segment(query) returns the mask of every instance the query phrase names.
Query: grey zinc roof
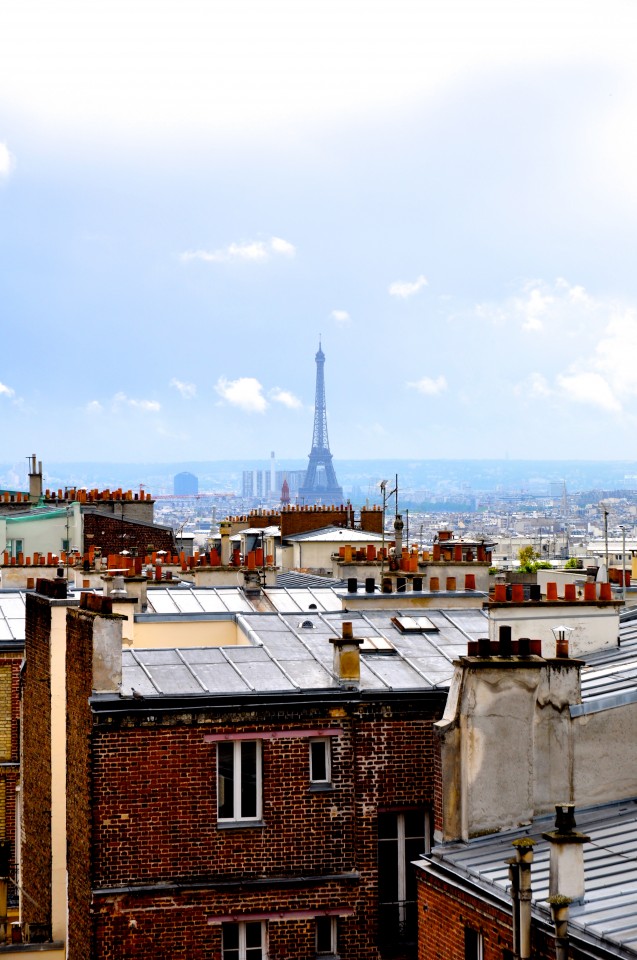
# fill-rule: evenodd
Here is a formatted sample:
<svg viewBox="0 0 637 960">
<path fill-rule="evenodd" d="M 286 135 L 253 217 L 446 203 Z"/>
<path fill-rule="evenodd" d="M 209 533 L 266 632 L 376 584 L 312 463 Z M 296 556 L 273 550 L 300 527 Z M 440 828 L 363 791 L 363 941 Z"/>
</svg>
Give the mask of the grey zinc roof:
<svg viewBox="0 0 637 960">
<path fill-rule="evenodd" d="M 332 525 L 323 528 L 287 535 L 283 538 L 285 542 L 308 542 L 312 541 L 319 542 L 352 543 L 356 542 L 362 544 L 382 542 L 382 534 L 353 528 L 341 527 Z"/>
<path fill-rule="evenodd" d="M 577 829 L 591 838 L 584 846 L 585 892 L 584 903 L 570 906 L 569 921 L 570 934 L 592 942 L 600 942 L 620 956 L 637 956 L 637 800 L 633 799 L 622 803 L 576 811 Z M 424 868 L 471 881 L 480 888 L 508 899 L 509 884 L 507 860 L 515 854 L 511 843 L 515 838 L 528 835 L 536 841 L 531 872 L 534 910 L 536 915 L 550 921 L 550 912 L 546 900 L 549 894 L 549 842 L 542 839 L 542 833 L 553 829 L 554 817 L 536 819 L 525 831 L 507 831 L 463 843 L 445 845 L 434 849 L 429 857 L 419 862 Z"/>
<path fill-rule="evenodd" d="M 361 690 L 366 691 L 412 691 L 448 687 L 453 671 L 453 660 L 466 651 L 467 639 L 485 634 L 487 616 L 480 611 L 455 609 L 448 611 L 428 611 L 429 619 L 437 629 L 418 633 L 403 634 L 391 621 L 398 611 L 355 612 L 345 613 L 340 611 L 266 614 L 246 613 L 238 615 L 238 623 L 251 641 L 248 645 L 209 648 L 147 649 L 124 649 L 122 657 L 123 671 L 122 688 L 124 695 L 133 695 L 133 689 L 144 696 L 175 696 L 276 693 L 337 689 L 339 685 L 332 671 L 333 649 L 330 638 L 342 635 L 342 620 L 353 621 L 354 636 L 366 639 L 361 656 Z"/>
<path fill-rule="evenodd" d="M 637 611 L 629 610 L 620 618 L 620 641 L 618 646 L 591 654 L 586 657 L 586 664 L 582 670 L 582 704 L 571 707 L 571 715 L 577 715 L 609 708 L 637 700 Z"/>
</svg>

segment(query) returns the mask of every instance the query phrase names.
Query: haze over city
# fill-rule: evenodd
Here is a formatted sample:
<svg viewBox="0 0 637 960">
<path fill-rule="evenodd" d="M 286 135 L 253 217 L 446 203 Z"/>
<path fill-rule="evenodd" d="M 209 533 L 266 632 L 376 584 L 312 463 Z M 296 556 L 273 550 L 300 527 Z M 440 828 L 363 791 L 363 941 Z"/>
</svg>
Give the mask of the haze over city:
<svg viewBox="0 0 637 960">
<path fill-rule="evenodd" d="M 637 225 L 635 8 L 628 1 L 443 3 L 250 0 L 228 2 L 84 3 L 62 0 L 46 7 L 24 0 L 0 10 L 0 299 L 4 348 L 0 360 L 0 412 L 5 460 L 20 460 L 34 450 L 46 461 L 179 461 L 264 456 L 306 458 L 311 443 L 316 349 L 320 338 L 325 353 L 330 445 L 334 457 L 625 458 L 631 454 L 636 412 L 637 284 L 632 256 Z"/>
</svg>

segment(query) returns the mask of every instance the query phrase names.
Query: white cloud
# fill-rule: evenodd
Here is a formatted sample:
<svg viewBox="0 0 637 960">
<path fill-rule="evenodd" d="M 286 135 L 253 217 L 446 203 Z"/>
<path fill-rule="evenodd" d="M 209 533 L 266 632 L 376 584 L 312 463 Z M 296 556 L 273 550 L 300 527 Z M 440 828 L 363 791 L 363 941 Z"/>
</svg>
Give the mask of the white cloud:
<svg viewBox="0 0 637 960">
<path fill-rule="evenodd" d="M 351 319 L 350 314 L 344 310 L 336 309 L 331 312 L 330 317 L 338 323 L 344 325 L 350 323 Z"/>
<path fill-rule="evenodd" d="M 289 391 L 277 387 L 272 389 L 269 394 L 270 398 L 275 402 L 279 403 L 291 409 L 297 409 L 302 406 L 301 401 Z"/>
<path fill-rule="evenodd" d="M 541 333 L 550 328 L 553 333 L 558 328 L 562 329 L 573 328 L 581 330 L 586 321 L 590 319 L 600 307 L 582 286 L 571 284 L 563 278 L 559 278 L 553 283 L 548 283 L 542 280 L 529 280 L 523 284 L 519 293 L 500 302 L 480 303 L 474 309 L 475 316 L 496 326 L 512 324 L 527 333 Z M 609 304 L 605 304 L 602 311 L 607 310 Z"/>
<path fill-rule="evenodd" d="M 115 412 L 119 411 L 125 406 L 144 412 L 156 413 L 161 410 L 161 406 L 159 402 L 145 399 L 139 399 L 131 398 L 122 392 L 118 392 L 113 398 L 112 403 L 112 407 Z"/>
<path fill-rule="evenodd" d="M 191 383 L 183 382 L 176 378 L 172 378 L 169 385 L 177 390 L 181 395 L 183 399 L 193 399 L 196 395 L 196 385 Z"/>
<path fill-rule="evenodd" d="M 227 247 L 211 251 L 206 250 L 186 251 L 181 254 L 181 261 L 188 262 L 194 260 L 200 260 L 206 262 L 264 262 L 270 259 L 272 255 L 291 257 L 295 256 L 296 250 L 293 244 L 280 238 L 273 237 L 268 241 L 247 241 L 230 243 Z"/>
<path fill-rule="evenodd" d="M 229 381 L 223 377 L 220 377 L 215 387 L 218 394 L 227 402 L 247 412 L 254 412 L 263 413 L 267 408 L 268 404 L 262 392 L 263 388 L 261 384 L 256 378 L 244 377 Z"/>
<path fill-rule="evenodd" d="M 273 252 L 287 256 L 294 256 L 296 252 L 294 245 L 283 239 L 276 237 L 272 237 L 270 241 L 270 246 Z"/>
<path fill-rule="evenodd" d="M 86 404 L 85 411 L 90 415 L 100 415 L 103 411 L 103 407 L 101 403 L 97 400 L 93 400 Z"/>
<path fill-rule="evenodd" d="M 0 142 L 0 178 L 4 177 L 8 177 L 14 168 L 15 164 L 15 159 L 4 142 Z"/>
<path fill-rule="evenodd" d="M 0 396 L 5 395 L 3 396 L 11 397 L 15 396 L 15 390 L 12 388 L 0 382 Z"/>
<path fill-rule="evenodd" d="M 414 295 L 427 285 L 428 281 L 424 275 L 420 275 L 414 282 L 404 281 L 396 281 L 390 284 L 388 291 L 390 295 L 398 298 L 405 299 Z"/>
<path fill-rule="evenodd" d="M 444 376 L 440 375 L 436 379 L 428 377 L 424 377 L 415 382 L 408 382 L 407 386 L 422 394 L 430 396 L 434 396 L 446 391 L 448 387 L 447 382 Z"/>
<path fill-rule="evenodd" d="M 3 6 L 3 29 L 0 33 L 0 85 L 28 115 L 41 114 L 58 122 L 99 118 L 102 123 L 128 123 L 132 129 L 142 118 L 152 130 L 183 124 L 207 125 L 223 134 L 260 125 L 261 129 L 313 113 L 355 113 L 434 94 L 459 77 L 510 66 L 601 62 L 633 76 L 633 3 L 612 3 L 612 30 L 598 29 L 604 8 L 598 1 L 578 6 L 577 17 L 555 14 L 556 5 L 545 0 L 518 0 L 515 4 L 492 0 L 482 4 L 438 3 L 427 9 L 411 0 L 367 5 L 361 18 L 360 4 L 331 0 L 306 0 L 302 3 L 268 0 L 245 3 L 164 0 L 153 7 L 152 43 L 148 42 L 147 4 L 112 3 L 96 30 L 94 5 L 67 0 L 46 5 L 24 0 Z M 619 115 L 616 134 L 609 131 L 609 147 L 625 138 L 631 103 Z"/>
<path fill-rule="evenodd" d="M 609 412 L 619 412 L 621 407 L 610 386 L 603 376 L 593 371 L 584 371 L 579 373 L 561 374 L 557 376 L 557 383 L 566 398 L 576 402 L 598 407 Z"/>
<path fill-rule="evenodd" d="M 515 385 L 514 392 L 517 396 L 524 397 L 537 400 L 551 396 L 553 392 L 545 376 L 538 372 L 533 372 L 523 381 Z"/>
</svg>

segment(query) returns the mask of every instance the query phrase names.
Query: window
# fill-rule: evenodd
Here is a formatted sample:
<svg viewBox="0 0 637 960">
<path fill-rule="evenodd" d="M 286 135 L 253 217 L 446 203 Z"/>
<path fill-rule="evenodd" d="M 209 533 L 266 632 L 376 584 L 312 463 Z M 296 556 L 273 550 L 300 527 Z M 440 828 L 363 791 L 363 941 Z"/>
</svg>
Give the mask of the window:
<svg viewBox="0 0 637 960">
<path fill-rule="evenodd" d="M 315 937 L 315 942 L 316 954 L 319 956 L 335 956 L 337 953 L 337 917 L 322 916 L 316 918 Z"/>
<path fill-rule="evenodd" d="M 225 741 L 218 743 L 217 758 L 218 820 L 223 821 L 255 821 L 261 819 L 261 741 Z"/>
<path fill-rule="evenodd" d="M 314 784 L 329 784 L 331 780 L 330 745 L 330 741 L 324 737 L 320 739 L 314 739 L 310 741 L 310 781 Z"/>
<path fill-rule="evenodd" d="M 384 812 L 379 814 L 378 829 L 379 907 L 379 932 L 381 952 L 389 951 L 397 945 L 415 943 L 417 939 L 417 901 L 415 872 L 412 862 L 429 850 L 428 818 L 423 809 L 403 812 Z"/>
<path fill-rule="evenodd" d="M 222 954 L 223 960 L 266 960 L 266 955 L 264 947 L 264 924 L 259 921 L 250 921 L 235 923 L 222 923 Z"/>
<path fill-rule="evenodd" d="M 483 938 L 481 933 L 470 927 L 465 927 L 465 960 L 483 960 Z"/>
<path fill-rule="evenodd" d="M 23 553 L 23 539 L 16 539 L 9 542 L 11 550 L 11 556 L 17 558 L 20 553 Z"/>
</svg>

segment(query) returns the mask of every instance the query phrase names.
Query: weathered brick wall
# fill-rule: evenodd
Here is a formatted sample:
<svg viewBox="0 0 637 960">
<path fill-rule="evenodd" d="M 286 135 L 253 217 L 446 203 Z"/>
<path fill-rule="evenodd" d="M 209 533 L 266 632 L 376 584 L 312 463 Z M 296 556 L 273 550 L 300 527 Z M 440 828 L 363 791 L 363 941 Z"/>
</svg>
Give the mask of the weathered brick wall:
<svg viewBox="0 0 637 960">
<path fill-rule="evenodd" d="M 360 515 L 360 521 L 361 529 L 367 532 L 374 532 L 382 535 L 382 526 L 383 514 L 382 510 L 374 510 L 363 508 L 361 508 Z"/>
<path fill-rule="evenodd" d="M 164 926 L 178 957 L 208 956 L 217 929 L 206 925 L 207 916 L 296 909 L 351 909 L 355 916 L 341 919 L 341 956 L 353 960 L 376 958 L 377 872 L 377 826 L 379 810 L 430 807 L 433 801 L 432 759 L 433 751 L 432 720 L 439 716 L 444 702 L 435 704 L 411 701 L 393 705 L 368 703 L 335 708 L 256 708 L 249 713 L 189 715 L 144 720 L 140 717 L 98 716 L 93 735 L 95 885 L 103 889 L 178 880 L 181 884 L 202 886 L 200 891 L 177 895 L 168 916 L 161 910 L 143 912 L 140 897 L 124 893 L 95 897 L 96 943 L 101 944 L 99 956 L 115 957 L 118 938 L 134 936 L 137 943 L 135 956 L 153 957 L 140 933 L 150 924 Z M 309 789 L 309 744 L 306 738 L 263 739 L 263 827 L 218 828 L 216 806 L 216 744 L 203 741 L 206 732 L 259 734 L 260 732 L 341 725 L 344 733 L 332 739 L 332 791 L 314 792 Z M 315 957 L 313 920 L 270 922 L 270 956 L 288 960 Z M 360 870 L 361 881 L 325 881 L 320 877 Z M 309 887 L 300 880 L 313 877 L 318 881 Z M 131 910 L 135 912 L 136 926 L 130 926 Z M 243 879 L 244 887 L 226 886 Z"/>
<path fill-rule="evenodd" d="M 11 861 L 15 862 L 15 799 L 16 787 L 20 779 L 19 764 L 19 713 L 20 709 L 19 696 L 19 679 L 22 654 L 15 652 L 0 653 L 0 759 L 5 765 L 0 770 L 0 838 L 11 841 Z"/>
<path fill-rule="evenodd" d="M 92 717 L 88 701 L 92 687 L 92 646 L 93 626 L 96 614 L 82 609 L 69 609 L 67 613 L 67 646 L 66 650 L 67 698 L 67 777 L 66 781 L 67 799 L 66 820 L 68 856 L 68 936 L 67 955 L 70 960 L 81 960 L 91 955 L 91 828 L 90 739 L 92 728 Z"/>
<path fill-rule="evenodd" d="M 505 950 L 513 950 L 511 908 L 498 906 L 476 897 L 441 879 L 419 872 L 418 881 L 418 960 L 465 960 L 465 926 L 469 927 L 482 934 L 484 949 L 483 960 L 502 960 Z M 542 925 L 533 920 L 531 931 L 531 956 L 536 960 L 555 960 L 555 946 L 551 928 L 548 924 Z M 575 960 L 581 956 L 571 945 L 569 956 Z"/>
<path fill-rule="evenodd" d="M 512 947 L 511 920 L 496 908 L 477 901 L 473 903 L 453 886 L 420 873 L 418 881 L 418 921 L 419 925 L 418 948 L 418 960 L 465 960 L 465 925 L 481 933 L 484 939 L 484 960 L 502 960 L 503 949 Z"/>
<path fill-rule="evenodd" d="M 84 516 L 84 549 L 88 550 L 89 546 L 100 547 L 103 555 L 119 554 L 123 548 L 131 552 L 135 549 L 139 556 L 146 556 L 148 547 L 151 543 L 154 551 L 165 550 L 172 555 L 177 553 L 173 531 L 156 526 L 150 526 L 125 519 L 124 522 L 117 516 L 87 512 Z"/>
<path fill-rule="evenodd" d="M 349 521 L 353 522 L 353 508 L 341 507 L 309 507 L 305 509 L 299 509 L 295 508 L 281 511 L 281 533 L 283 537 L 319 529 L 330 525 L 347 526 Z"/>
<path fill-rule="evenodd" d="M 51 916 L 51 778 L 50 665 L 51 609 L 48 598 L 29 592 L 26 596 L 26 638 L 25 642 L 26 668 L 22 696 L 22 778 L 24 805 L 22 841 L 22 886 L 27 895 L 22 897 L 22 919 L 27 922 L 49 923 Z"/>
</svg>

